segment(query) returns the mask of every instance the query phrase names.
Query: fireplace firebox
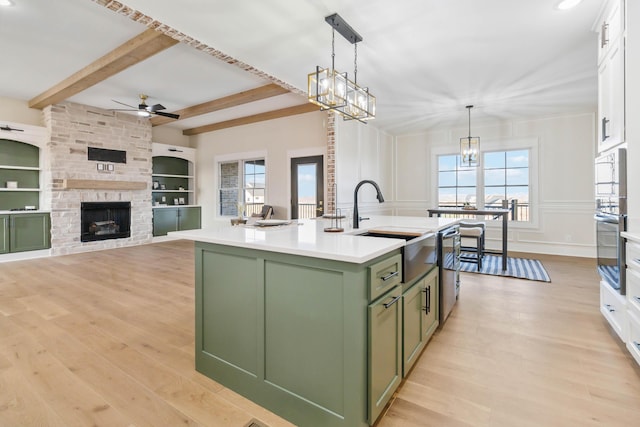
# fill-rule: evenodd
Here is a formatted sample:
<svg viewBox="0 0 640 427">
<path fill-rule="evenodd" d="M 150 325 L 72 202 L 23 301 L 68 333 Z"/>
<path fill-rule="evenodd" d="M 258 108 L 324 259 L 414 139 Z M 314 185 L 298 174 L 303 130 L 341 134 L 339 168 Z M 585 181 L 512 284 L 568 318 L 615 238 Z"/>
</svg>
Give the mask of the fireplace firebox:
<svg viewBox="0 0 640 427">
<path fill-rule="evenodd" d="M 86 242 L 130 237 L 131 202 L 83 202 L 81 205 L 81 241 Z"/>
</svg>

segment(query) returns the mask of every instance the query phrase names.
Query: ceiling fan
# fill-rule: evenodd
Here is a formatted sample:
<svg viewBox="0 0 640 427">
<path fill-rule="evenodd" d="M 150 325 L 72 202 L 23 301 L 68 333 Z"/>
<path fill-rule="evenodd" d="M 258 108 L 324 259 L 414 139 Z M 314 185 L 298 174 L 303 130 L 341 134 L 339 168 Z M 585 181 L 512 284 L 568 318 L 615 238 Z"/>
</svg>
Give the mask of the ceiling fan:
<svg viewBox="0 0 640 427">
<path fill-rule="evenodd" d="M 115 100 L 112 101 L 125 106 L 129 107 L 131 109 L 115 109 L 111 111 L 137 111 L 139 116 L 145 117 L 149 117 L 153 114 L 170 118 L 175 119 L 179 118 L 179 114 L 170 113 L 161 111 L 167 108 L 160 104 L 149 106 L 146 103 L 148 96 L 144 94 L 139 94 L 140 102 L 137 107 Z"/>
</svg>

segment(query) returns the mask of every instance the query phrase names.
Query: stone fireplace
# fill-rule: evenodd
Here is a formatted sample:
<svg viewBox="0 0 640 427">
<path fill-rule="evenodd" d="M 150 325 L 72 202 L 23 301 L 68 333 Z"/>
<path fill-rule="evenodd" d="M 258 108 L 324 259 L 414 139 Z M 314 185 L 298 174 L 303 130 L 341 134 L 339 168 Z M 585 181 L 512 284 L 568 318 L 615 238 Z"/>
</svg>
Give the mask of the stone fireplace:
<svg viewBox="0 0 640 427">
<path fill-rule="evenodd" d="M 46 160 L 43 164 L 46 187 L 44 192 L 45 206 L 51 206 L 51 253 L 58 255 L 142 244 L 152 241 L 152 211 L 151 190 L 152 158 L 151 125 L 147 119 L 73 103 L 62 103 L 44 108 L 44 116 L 49 135 Z M 129 214 L 128 235 L 121 234 L 116 237 L 115 228 L 119 229 L 118 233 L 122 233 L 123 223 L 116 224 L 116 219 L 107 217 L 94 219 L 94 234 L 89 238 L 85 233 L 91 225 L 84 224 L 81 213 L 82 207 L 112 204 L 128 203 Z M 126 152 L 126 163 L 89 160 L 89 147 Z M 100 234 L 95 233 L 100 227 Z"/>
</svg>

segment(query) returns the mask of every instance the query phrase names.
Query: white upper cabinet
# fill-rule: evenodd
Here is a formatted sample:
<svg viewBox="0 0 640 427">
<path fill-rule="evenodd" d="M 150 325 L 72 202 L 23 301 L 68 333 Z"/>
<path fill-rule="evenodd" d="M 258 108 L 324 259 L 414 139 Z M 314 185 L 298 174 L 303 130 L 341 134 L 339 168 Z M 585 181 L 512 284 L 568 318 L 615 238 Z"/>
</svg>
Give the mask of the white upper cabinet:
<svg viewBox="0 0 640 427">
<path fill-rule="evenodd" d="M 608 3 L 595 28 L 599 31 L 598 44 L 599 53 L 598 58 L 599 63 L 598 82 L 598 152 L 602 152 L 624 142 L 625 142 L 625 87 L 624 0 L 613 0 Z"/>
</svg>

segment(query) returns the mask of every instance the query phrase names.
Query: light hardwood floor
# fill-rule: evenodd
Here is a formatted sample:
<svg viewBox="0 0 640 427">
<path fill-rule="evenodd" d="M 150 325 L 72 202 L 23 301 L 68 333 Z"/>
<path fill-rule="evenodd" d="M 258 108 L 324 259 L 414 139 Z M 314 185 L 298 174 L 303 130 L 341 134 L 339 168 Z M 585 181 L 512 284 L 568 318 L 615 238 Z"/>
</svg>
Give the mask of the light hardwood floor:
<svg viewBox="0 0 640 427">
<path fill-rule="evenodd" d="M 183 241 L 0 264 L 0 426 L 244 426 L 254 418 L 272 427 L 292 425 L 194 371 L 194 336 L 193 243 Z M 464 273 L 460 299 L 444 328 L 436 333 L 407 380 L 402 385 L 378 426 L 476 426 L 509 427 L 640 426 L 640 371 L 598 312 L 598 281 L 592 260 L 540 256 L 552 279 L 550 284 Z"/>
</svg>

